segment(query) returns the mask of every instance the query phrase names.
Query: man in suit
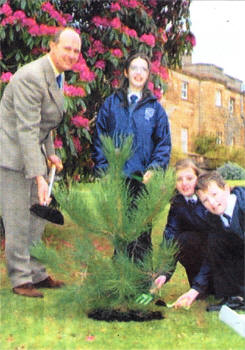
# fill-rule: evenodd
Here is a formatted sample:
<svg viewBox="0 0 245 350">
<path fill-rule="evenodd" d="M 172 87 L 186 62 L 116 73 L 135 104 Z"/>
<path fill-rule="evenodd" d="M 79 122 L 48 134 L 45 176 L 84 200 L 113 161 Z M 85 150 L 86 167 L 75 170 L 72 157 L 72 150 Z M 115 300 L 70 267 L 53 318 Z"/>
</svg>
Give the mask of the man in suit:
<svg viewBox="0 0 245 350">
<path fill-rule="evenodd" d="M 8 273 L 15 294 L 31 297 L 44 297 L 38 288 L 58 288 L 65 284 L 61 281 L 53 280 L 46 272 L 44 267 L 30 254 L 30 247 L 40 240 L 44 229 L 45 221 L 30 213 L 31 205 L 38 202 L 42 205 L 50 202 L 48 195 L 48 185 L 46 181 L 47 169 L 47 159 L 56 166 L 57 171 L 62 169 L 62 162 L 55 154 L 52 138 L 52 130 L 56 128 L 62 120 L 63 116 L 64 101 L 63 92 L 64 71 L 70 70 L 77 61 L 81 50 L 81 40 L 79 35 L 73 28 L 63 28 L 57 32 L 50 42 L 50 50 L 48 54 L 20 68 L 13 76 L 5 89 L 0 106 L 0 190 L 1 212 L 5 228 L 6 242 L 5 248 Z"/>
<path fill-rule="evenodd" d="M 245 187 L 235 187 L 231 189 L 229 185 L 225 182 L 219 173 L 214 171 L 209 173 L 201 175 L 198 179 L 197 186 L 197 193 L 202 203 L 209 212 L 208 221 L 213 224 L 216 229 L 210 232 L 208 238 L 208 261 L 212 274 L 215 294 L 217 298 L 222 298 L 221 302 L 216 305 L 212 305 L 207 308 L 207 311 L 218 311 L 224 303 L 234 309 L 240 309 L 245 310 L 245 270 L 244 251 L 245 225 Z"/>
</svg>

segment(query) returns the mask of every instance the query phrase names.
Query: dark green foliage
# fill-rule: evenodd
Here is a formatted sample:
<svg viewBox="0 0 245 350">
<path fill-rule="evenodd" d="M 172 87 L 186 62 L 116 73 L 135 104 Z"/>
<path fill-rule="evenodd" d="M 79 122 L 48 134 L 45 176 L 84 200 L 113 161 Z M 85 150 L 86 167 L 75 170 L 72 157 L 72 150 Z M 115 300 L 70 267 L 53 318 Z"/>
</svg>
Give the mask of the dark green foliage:
<svg viewBox="0 0 245 350">
<path fill-rule="evenodd" d="M 144 262 L 135 264 L 127 255 L 127 245 L 134 240 L 151 225 L 152 221 L 161 213 L 169 202 L 175 186 L 175 178 L 171 169 L 165 173 L 161 170 L 156 170 L 150 182 L 146 185 L 147 191 L 137 198 L 136 204 L 137 208 L 131 208 L 129 212 L 130 195 L 123 174 L 123 167 L 131 152 L 132 138 L 125 139 L 120 149 L 114 147 L 113 140 L 105 136 L 102 140 L 109 164 L 108 170 L 104 176 L 93 184 L 72 185 L 68 188 L 61 186 L 56 188 L 55 196 L 61 207 L 83 231 L 78 239 L 72 252 L 73 258 L 80 264 L 81 272 L 81 283 L 64 291 L 62 303 L 70 305 L 72 301 L 79 309 L 87 312 L 93 309 L 128 309 L 130 305 L 137 309 L 135 302 L 137 296 L 144 292 L 149 290 L 154 278 L 154 271 L 165 270 L 169 269 L 175 262 L 174 256 L 176 252 L 176 246 L 164 244 L 162 248 L 158 251 L 153 260 L 151 254 L 145 257 Z M 107 238 L 117 253 L 112 257 L 106 256 L 95 249 L 90 239 L 91 234 Z"/>
<path fill-rule="evenodd" d="M 230 162 L 227 162 L 222 166 L 217 169 L 217 171 L 221 174 L 224 179 L 229 180 L 241 180 L 245 179 L 245 169 L 238 165 L 238 164 Z"/>
</svg>

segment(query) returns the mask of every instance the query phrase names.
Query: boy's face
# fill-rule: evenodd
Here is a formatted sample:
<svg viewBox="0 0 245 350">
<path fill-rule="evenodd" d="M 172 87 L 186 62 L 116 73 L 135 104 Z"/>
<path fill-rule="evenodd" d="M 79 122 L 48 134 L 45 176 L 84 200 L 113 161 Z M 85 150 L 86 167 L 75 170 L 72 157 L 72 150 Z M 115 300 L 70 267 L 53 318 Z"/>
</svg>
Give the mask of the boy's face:
<svg viewBox="0 0 245 350">
<path fill-rule="evenodd" d="M 203 205 L 212 213 L 216 215 L 222 215 L 227 207 L 228 203 L 228 199 L 230 195 L 230 189 L 228 185 L 226 184 L 224 188 L 219 187 L 216 182 L 212 181 L 211 181 L 206 190 L 200 190 L 198 191 L 198 195 Z"/>
</svg>

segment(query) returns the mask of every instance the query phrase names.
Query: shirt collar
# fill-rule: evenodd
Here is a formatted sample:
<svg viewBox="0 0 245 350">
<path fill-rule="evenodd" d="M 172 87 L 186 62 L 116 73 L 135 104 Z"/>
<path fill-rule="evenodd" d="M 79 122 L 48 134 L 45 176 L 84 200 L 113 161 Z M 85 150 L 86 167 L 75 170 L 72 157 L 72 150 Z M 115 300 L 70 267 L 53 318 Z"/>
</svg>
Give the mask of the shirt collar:
<svg viewBox="0 0 245 350">
<path fill-rule="evenodd" d="M 133 92 L 128 90 L 128 95 L 127 96 L 129 104 L 131 102 L 130 98 L 133 94 L 134 95 L 138 97 L 138 100 L 140 100 L 142 96 L 142 92 Z"/>
<path fill-rule="evenodd" d="M 63 75 L 63 73 L 59 73 L 59 72 L 55 66 L 50 55 L 48 53 L 48 58 L 49 60 L 55 75 L 55 77 L 56 77 L 61 74 Z"/>
<path fill-rule="evenodd" d="M 231 194 L 230 195 L 228 199 L 228 203 L 227 207 L 224 212 L 224 214 L 225 214 L 231 217 L 232 219 L 234 209 L 237 199 L 236 195 L 233 193 Z"/>
<path fill-rule="evenodd" d="M 184 196 L 185 200 L 188 202 L 190 200 L 196 202 L 197 202 L 198 199 L 196 194 L 191 195 L 193 196 Z"/>
</svg>

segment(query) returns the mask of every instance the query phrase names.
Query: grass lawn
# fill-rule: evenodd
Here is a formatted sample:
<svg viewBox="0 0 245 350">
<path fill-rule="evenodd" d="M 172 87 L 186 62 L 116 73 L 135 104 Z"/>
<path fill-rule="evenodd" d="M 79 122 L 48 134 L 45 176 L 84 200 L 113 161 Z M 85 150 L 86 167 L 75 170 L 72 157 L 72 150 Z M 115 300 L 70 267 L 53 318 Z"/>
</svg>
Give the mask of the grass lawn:
<svg viewBox="0 0 245 350">
<path fill-rule="evenodd" d="M 190 310 L 177 310 L 158 307 L 152 304 L 152 309 L 162 311 L 164 319 L 159 321 L 143 322 L 113 322 L 109 323 L 90 319 L 80 310 L 75 310 L 73 305 L 64 308 L 61 303 L 58 307 L 56 303 L 62 291 L 58 290 L 43 290 L 45 297 L 41 299 L 27 298 L 15 295 L 11 291 L 11 287 L 6 274 L 3 250 L 0 257 L 1 282 L 0 289 L 1 310 L 0 317 L 0 350 L 8 350 L 96 350 L 132 350 L 136 349 L 145 350 L 245 350 L 245 339 L 240 336 L 218 319 L 218 312 L 208 313 L 204 310 L 209 302 L 214 302 L 213 298 L 203 301 L 197 301 Z M 66 218 L 64 227 L 48 224 L 45 233 L 46 244 L 54 247 L 69 257 L 69 251 L 76 234 L 77 227 Z M 177 270 L 170 282 L 163 289 L 162 295 L 166 302 L 173 302 L 182 293 L 189 289 L 184 269 L 178 264 Z M 54 274 L 56 278 L 64 279 L 68 285 L 80 279 L 79 269 L 67 258 L 66 264 L 61 272 Z M 153 237 L 153 242 L 155 246 L 160 242 L 165 219 L 161 218 L 154 224 Z M 95 243 L 100 250 L 103 246 L 111 255 L 111 249 L 105 242 L 96 239 Z"/>
</svg>

